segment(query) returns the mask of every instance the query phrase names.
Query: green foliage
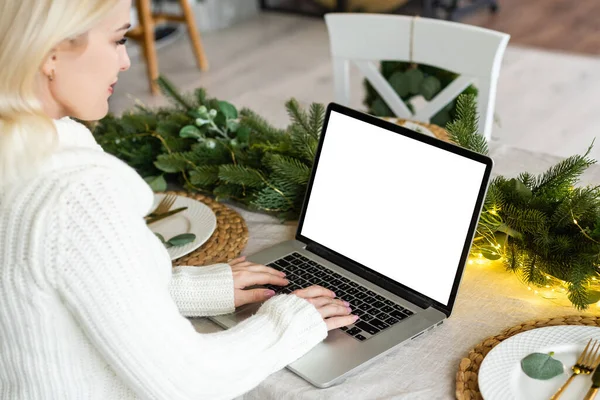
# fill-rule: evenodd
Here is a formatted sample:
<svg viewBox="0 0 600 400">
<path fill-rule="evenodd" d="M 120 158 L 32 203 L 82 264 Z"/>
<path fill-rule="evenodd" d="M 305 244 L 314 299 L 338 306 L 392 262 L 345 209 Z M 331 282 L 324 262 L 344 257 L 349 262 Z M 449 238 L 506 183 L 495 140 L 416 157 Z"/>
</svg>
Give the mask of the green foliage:
<svg viewBox="0 0 600 400">
<path fill-rule="evenodd" d="M 521 360 L 521 366 L 524 373 L 531 378 L 541 380 L 548 380 L 564 373 L 564 365 L 560 361 L 553 358 L 554 352 L 548 354 L 542 353 L 534 353 L 530 354 Z"/>
<path fill-rule="evenodd" d="M 456 100 L 456 119 L 446 125 L 450 140 L 463 147 L 476 152 L 487 155 L 488 153 L 488 147 L 485 138 L 481 135 L 477 134 L 478 130 L 478 120 L 476 108 L 476 100 L 474 95 L 461 95 Z"/>
<path fill-rule="evenodd" d="M 491 181 L 472 250 L 491 260 L 503 256 L 507 269 L 514 271 L 528 284 L 544 286 L 548 275 L 567 282 L 567 296 L 577 309 L 586 309 L 598 296 L 589 289 L 593 278 L 599 278 L 600 238 L 600 187 L 574 187 L 583 172 L 596 161 L 588 158 L 591 146 L 584 155 L 575 155 L 559 162 L 538 176 L 525 172 L 511 179 L 499 176 Z M 483 154 L 488 152 L 487 144 L 482 136 L 477 134 L 476 104 L 474 97 L 462 95 L 457 100 L 458 119 L 447 125 L 450 139 L 461 146 Z M 506 235 L 502 242 L 498 240 L 498 234 Z"/>
<path fill-rule="evenodd" d="M 407 62 L 387 61 L 382 61 L 380 69 L 383 76 L 411 111 L 415 111 L 411 100 L 416 96 L 420 96 L 429 101 L 450 84 L 458 75 L 454 73 L 426 65 L 415 65 Z M 364 82 L 366 93 L 364 104 L 368 109 L 368 113 L 382 117 L 396 117 L 392 111 L 370 83 L 366 79 Z M 431 123 L 445 127 L 447 123 L 460 118 L 456 100 L 454 100 L 432 117 Z M 477 89 L 471 85 L 461 93 L 477 95 Z"/>
<path fill-rule="evenodd" d="M 165 190 L 167 182 L 183 185 L 188 190 L 209 193 L 220 199 L 230 199 L 256 210 L 275 213 L 283 219 L 297 218 L 309 178 L 325 114 L 325 107 L 320 104 L 312 104 L 306 112 L 293 98 L 285 105 L 292 122 L 287 129 L 277 129 L 248 108 L 238 111 L 235 106 L 225 101 L 209 98 L 205 90 L 199 88 L 191 94 L 181 94 L 172 83 L 161 77 L 158 82 L 165 96 L 173 102 L 172 107 L 152 110 L 140 105 L 133 111 L 118 118 L 109 115 L 96 125 L 94 134 L 99 144 L 108 152 L 120 158 L 138 171 L 155 190 Z"/>
</svg>

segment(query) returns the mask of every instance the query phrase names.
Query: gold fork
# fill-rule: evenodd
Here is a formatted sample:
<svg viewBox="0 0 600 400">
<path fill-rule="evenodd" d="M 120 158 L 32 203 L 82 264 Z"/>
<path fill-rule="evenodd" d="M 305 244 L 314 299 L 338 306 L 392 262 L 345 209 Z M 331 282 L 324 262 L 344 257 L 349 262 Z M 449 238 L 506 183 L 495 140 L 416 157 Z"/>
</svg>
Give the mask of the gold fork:
<svg viewBox="0 0 600 400">
<path fill-rule="evenodd" d="M 170 193 L 165 195 L 158 205 L 155 210 L 150 213 L 147 217 L 153 216 L 157 216 L 164 213 L 168 212 L 174 203 L 177 197 L 175 194 Z"/>
<path fill-rule="evenodd" d="M 590 340 L 576 362 L 571 368 L 573 372 L 569 378 L 550 399 L 554 400 L 558 399 L 566 388 L 571 382 L 576 375 L 582 374 L 589 375 L 598 365 L 600 361 L 600 355 L 596 356 L 600 347 L 597 340 Z M 591 349 L 590 344 L 592 344 Z"/>
</svg>

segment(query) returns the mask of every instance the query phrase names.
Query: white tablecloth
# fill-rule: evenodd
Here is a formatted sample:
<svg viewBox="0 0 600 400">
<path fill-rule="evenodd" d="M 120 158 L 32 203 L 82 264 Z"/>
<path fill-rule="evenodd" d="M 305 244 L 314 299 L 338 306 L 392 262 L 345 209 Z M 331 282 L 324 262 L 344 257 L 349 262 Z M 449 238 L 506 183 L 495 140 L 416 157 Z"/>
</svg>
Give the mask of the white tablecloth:
<svg viewBox="0 0 600 400">
<path fill-rule="evenodd" d="M 460 360 L 478 343 L 487 337 L 497 334 L 503 329 L 531 319 L 542 318 L 572 314 L 597 314 L 600 310 L 595 305 L 586 313 L 579 312 L 573 308 L 560 306 L 534 295 L 512 274 L 497 266 L 472 264 L 466 268 L 452 315 L 444 324 L 419 338 L 403 345 L 384 358 L 377 361 L 338 385 L 327 389 L 317 389 L 286 369 L 274 373 L 257 387 L 240 398 L 245 400 L 254 399 L 266 400 L 271 399 L 356 399 L 360 400 L 383 399 L 453 399 L 455 390 L 455 377 Z M 521 172 L 541 173 L 561 159 L 553 156 L 538 154 L 503 146 L 492 146 L 491 155 L 495 162 L 494 175 L 515 176 Z M 271 245 L 294 237 L 296 225 L 292 223 L 282 224 L 275 218 L 238 209 L 249 226 L 249 243 L 243 254 L 251 254 Z M 199 332 L 213 332 L 221 329 L 206 319 L 194 319 L 193 323 Z M 593 166 L 583 175 L 582 182 L 600 184 L 600 167 Z"/>
</svg>

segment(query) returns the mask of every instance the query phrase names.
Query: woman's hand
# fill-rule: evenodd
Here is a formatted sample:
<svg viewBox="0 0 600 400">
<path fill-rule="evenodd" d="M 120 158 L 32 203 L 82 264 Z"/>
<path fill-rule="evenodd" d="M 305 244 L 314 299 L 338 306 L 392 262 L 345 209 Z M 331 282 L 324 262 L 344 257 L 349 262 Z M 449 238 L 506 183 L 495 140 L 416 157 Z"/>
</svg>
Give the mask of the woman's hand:
<svg viewBox="0 0 600 400">
<path fill-rule="evenodd" d="M 261 302 L 271 298 L 275 293 L 274 291 L 262 288 L 256 289 L 244 290 L 245 288 L 257 285 L 265 285 L 269 284 L 281 286 L 286 286 L 289 282 L 285 277 L 284 273 L 269 267 L 251 262 L 246 261 L 246 257 L 241 257 L 228 262 L 233 272 L 235 308 L 247 304 Z"/>
<path fill-rule="evenodd" d="M 350 315 L 351 309 L 348 302 L 339 299 L 335 299 L 335 293 L 320 286 L 315 285 L 292 292 L 292 294 L 305 299 L 315 306 L 325 321 L 328 330 L 336 329 L 354 323 L 359 317 L 355 315 Z"/>
</svg>

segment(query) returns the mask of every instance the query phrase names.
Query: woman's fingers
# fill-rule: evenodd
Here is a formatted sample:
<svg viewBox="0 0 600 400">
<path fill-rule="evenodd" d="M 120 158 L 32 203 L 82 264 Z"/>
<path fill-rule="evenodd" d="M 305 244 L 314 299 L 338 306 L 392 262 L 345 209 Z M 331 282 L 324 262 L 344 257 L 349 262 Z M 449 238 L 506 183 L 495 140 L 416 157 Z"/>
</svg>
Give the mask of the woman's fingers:
<svg viewBox="0 0 600 400">
<path fill-rule="evenodd" d="M 301 289 L 296 290 L 291 293 L 306 299 L 317 297 L 328 297 L 333 298 L 335 297 L 335 293 L 318 285 L 314 285 L 309 287 Z"/>
<path fill-rule="evenodd" d="M 354 315 L 347 315 L 345 316 L 341 316 L 329 318 L 325 319 L 325 321 L 328 331 L 352 324 L 358 320 L 358 316 Z"/>
<path fill-rule="evenodd" d="M 246 257 L 244 256 L 242 256 L 229 261 L 228 264 L 233 267 L 235 265 L 245 261 L 246 259 Z"/>
<path fill-rule="evenodd" d="M 290 282 L 281 276 L 280 276 L 265 272 L 255 272 L 244 270 L 239 271 L 233 271 L 233 278 L 235 287 L 239 289 L 255 285 L 266 285 L 270 284 L 280 286 L 286 286 Z"/>
<path fill-rule="evenodd" d="M 330 303 L 330 304 L 317 308 L 322 317 L 325 319 L 333 317 L 350 315 L 351 311 L 351 308 L 343 305 Z"/>
<path fill-rule="evenodd" d="M 235 271 L 242 270 L 246 270 L 256 272 L 264 272 L 273 274 L 279 276 L 285 276 L 286 274 L 273 268 L 265 266 L 266 265 L 257 264 L 250 262 L 246 261 L 235 265 L 236 266 L 232 266 L 232 270 Z"/>
<path fill-rule="evenodd" d="M 349 303 L 339 299 L 334 299 L 330 297 L 318 297 L 314 298 L 311 298 L 305 299 L 312 304 L 317 308 L 319 308 L 329 304 L 335 304 L 347 307 L 349 306 Z"/>
</svg>

